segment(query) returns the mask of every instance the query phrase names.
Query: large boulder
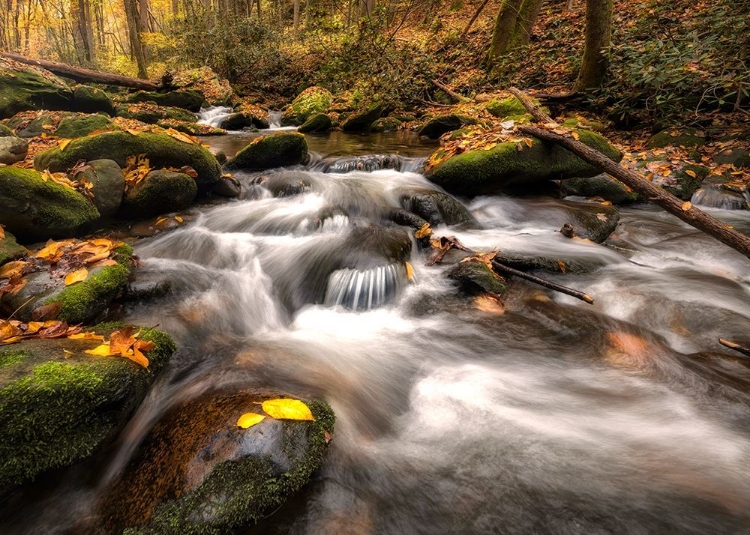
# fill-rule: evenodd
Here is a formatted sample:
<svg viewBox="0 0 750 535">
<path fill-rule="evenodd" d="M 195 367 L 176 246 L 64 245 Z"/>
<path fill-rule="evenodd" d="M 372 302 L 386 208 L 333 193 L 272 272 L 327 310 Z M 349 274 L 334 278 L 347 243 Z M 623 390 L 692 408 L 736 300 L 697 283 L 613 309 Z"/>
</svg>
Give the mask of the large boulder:
<svg viewBox="0 0 750 535">
<path fill-rule="evenodd" d="M 226 79 L 221 78 L 212 70 L 208 67 L 202 67 L 175 73 L 172 81 L 172 85 L 177 88 L 195 90 L 202 94 L 207 102 L 212 106 L 229 106 L 233 104 L 237 97 L 229 83 Z"/>
<path fill-rule="evenodd" d="M 333 101 L 333 96 L 327 89 L 316 86 L 308 88 L 298 95 L 294 100 L 287 108 L 281 118 L 281 124 L 284 126 L 299 126 L 303 124 L 311 117 L 316 114 L 328 112 Z"/>
<path fill-rule="evenodd" d="M 371 128 L 372 132 L 381 133 L 386 133 L 393 132 L 397 132 L 402 123 L 403 122 L 395 117 L 385 117 L 377 120 L 372 124 Z"/>
<path fill-rule="evenodd" d="M 0 167 L 0 222 L 24 243 L 28 243 L 56 237 L 70 237 L 99 219 L 100 215 L 93 203 L 80 193 L 68 187 L 43 178 L 38 172 L 14 167 Z"/>
<path fill-rule="evenodd" d="M 470 118 L 464 117 L 454 114 L 449 114 L 442 116 L 436 117 L 429 120 L 425 123 L 419 131 L 419 136 L 425 136 L 431 139 L 438 139 L 445 133 L 457 130 L 468 124 L 474 124 L 477 122 Z"/>
<path fill-rule="evenodd" d="M 156 347 L 144 353 L 150 362 L 148 369 L 122 357 L 97 357 L 84 353 L 102 342 L 64 339 L 33 339 L 0 349 L 0 497 L 52 470 L 69 466 L 92 455 L 114 439 L 142 401 L 155 378 L 164 368 L 175 348 L 174 342 L 163 332 L 144 328 L 139 339 L 153 341 Z M 101 334 L 109 334 L 113 328 L 94 329 Z"/>
<path fill-rule="evenodd" d="M 197 173 L 196 182 L 200 192 L 208 192 L 219 179 L 222 173 L 220 165 L 212 153 L 199 144 L 185 142 L 163 133 L 142 132 L 136 135 L 129 132 L 107 132 L 74 140 L 61 151 L 59 147 L 53 148 L 36 155 L 34 162 L 35 168 L 40 170 L 63 171 L 71 168 L 80 160 L 90 161 L 104 158 L 113 160 L 124 168 L 128 157 L 143 154 L 148 158 L 152 168 L 180 168 L 190 165 Z"/>
<path fill-rule="evenodd" d="M 600 174 L 593 177 L 568 179 L 561 182 L 561 190 L 567 195 L 571 195 L 585 197 L 599 197 L 616 205 L 631 203 L 638 200 L 638 194 L 636 193 L 619 181 L 604 174 Z"/>
<path fill-rule="evenodd" d="M 45 70 L 0 58 L 0 119 L 8 118 L 22 111 L 44 109 L 55 110 L 70 109 L 73 101 L 73 93 L 63 81 Z"/>
<path fill-rule="evenodd" d="M 160 106 L 181 108 L 195 113 L 199 111 L 205 99 L 202 93 L 196 90 L 183 89 L 166 92 L 156 92 L 140 91 L 128 96 L 127 101 L 132 103 L 147 102 L 152 102 Z"/>
<path fill-rule="evenodd" d="M 190 206 L 197 194 L 197 187 L 195 181 L 189 176 L 183 173 L 163 170 L 156 170 L 150 172 L 144 179 L 126 192 L 120 212 L 123 217 L 138 219 L 144 219 L 160 214 L 184 209 Z"/>
<path fill-rule="evenodd" d="M 428 178 L 450 192 L 467 196 L 498 193 L 510 187 L 551 180 L 563 180 L 568 178 L 594 176 L 599 174 L 599 169 L 587 163 L 559 145 L 534 139 L 530 147 L 514 142 L 501 143 L 488 150 L 471 151 L 449 158 L 428 172 Z M 598 150 L 614 161 L 619 161 L 623 155 L 602 136 L 587 130 L 576 130 L 581 142 Z"/>
<path fill-rule="evenodd" d="M 312 116 L 301 126 L 297 129 L 301 133 L 326 132 L 332 128 L 332 120 L 326 113 L 319 113 Z"/>
<path fill-rule="evenodd" d="M 0 266 L 8 262 L 25 256 L 27 252 L 26 248 L 18 244 L 14 236 L 9 232 L 3 230 L 0 234 Z"/>
<path fill-rule="evenodd" d="M 687 148 L 695 148 L 703 146 L 707 139 L 696 130 L 689 128 L 682 130 L 670 128 L 657 133 L 648 140 L 647 145 L 648 149 L 657 149 L 671 146 Z"/>
<path fill-rule="evenodd" d="M 0 164 L 4 164 L 9 165 L 25 159 L 28 151 L 28 143 L 24 140 L 14 135 L 12 136 L 0 136 Z"/>
<path fill-rule="evenodd" d="M 401 206 L 406 210 L 421 217 L 432 226 L 437 226 L 442 224 L 451 225 L 474 222 L 474 218 L 471 214 L 463 205 L 448 194 L 438 191 L 426 189 L 415 189 L 407 191 L 400 192 L 399 199 Z"/>
<path fill-rule="evenodd" d="M 63 118 L 59 123 L 55 132 L 57 136 L 71 139 L 86 136 L 94 132 L 105 131 L 120 130 L 107 116 L 98 114 L 90 115 L 74 115 Z"/>
<path fill-rule="evenodd" d="M 88 162 L 85 166 L 78 168 L 78 172 L 73 177 L 74 181 L 82 179 L 91 185 L 92 201 L 102 217 L 108 217 L 114 215 L 119 209 L 123 199 L 125 184 L 123 173 L 119 165 L 114 160 L 102 159 Z"/>
<path fill-rule="evenodd" d="M 521 117 L 528 113 L 528 112 L 524 106 L 514 95 L 503 99 L 492 99 L 486 104 L 486 108 L 489 113 L 494 116 L 502 119 L 515 118 Z M 538 101 L 534 101 L 538 105 Z"/>
<path fill-rule="evenodd" d="M 73 101 L 72 110 L 87 113 L 92 113 L 103 112 L 111 116 L 115 116 L 115 108 L 113 103 L 109 96 L 103 90 L 89 86 L 83 85 L 78 85 L 73 91 Z"/>
<path fill-rule="evenodd" d="M 237 153 L 235 157 L 227 162 L 226 167 L 231 169 L 262 170 L 295 165 L 303 163 L 308 158 L 308 148 L 304 135 L 296 133 L 279 133 L 272 135 L 259 137 Z"/>
<path fill-rule="evenodd" d="M 381 103 L 375 103 L 365 110 L 356 112 L 350 115 L 342 125 L 342 130 L 346 132 L 366 132 L 371 130 L 373 123 L 379 119 L 384 112 L 385 108 Z"/>
</svg>

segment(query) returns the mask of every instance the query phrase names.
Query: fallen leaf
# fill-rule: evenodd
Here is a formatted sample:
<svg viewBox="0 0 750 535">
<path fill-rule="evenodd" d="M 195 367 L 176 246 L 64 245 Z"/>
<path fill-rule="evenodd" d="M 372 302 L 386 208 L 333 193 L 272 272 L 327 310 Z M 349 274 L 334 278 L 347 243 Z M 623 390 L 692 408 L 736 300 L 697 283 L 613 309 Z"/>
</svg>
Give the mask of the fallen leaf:
<svg viewBox="0 0 750 535">
<path fill-rule="evenodd" d="M 41 320 L 51 320 L 57 318 L 61 311 L 62 307 L 61 302 L 54 302 L 35 308 L 32 312 L 32 319 L 40 321 Z"/>
<path fill-rule="evenodd" d="M 263 421 L 266 417 L 263 415 L 255 413 L 245 413 L 238 419 L 237 424 L 238 427 L 245 429 L 249 428 Z"/>
<path fill-rule="evenodd" d="M 409 262 L 405 262 L 406 273 L 408 282 L 409 281 L 413 281 L 414 277 L 414 271 L 412 266 Z"/>
<path fill-rule="evenodd" d="M 74 354 L 75 353 L 71 351 L 63 348 L 64 358 L 67 358 L 65 359 L 72 357 Z"/>
<path fill-rule="evenodd" d="M 184 221 L 184 219 L 180 216 L 175 216 L 174 219 L 179 223 L 183 223 Z"/>
<path fill-rule="evenodd" d="M 110 343 L 104 343 L 93 349 L 87 350 L 86 349 L 85 353 L 97 356 L 105 357 L 110 356 Z"/>
<path fill-rule="evenodd" d="M 697 176 L 697 175 L 694 171 L 690 170 L 686 170 L 685 173 L 686 174 L 692 177 L 692 178 L 696 178 Z"/>
<path fill-rule="evenodd" d="M 70 144 L 71 140 L 69 139 L 63 139 L 59 144 L 59 148 L 61 152 L 65 150 L 66 147 Z"/>
<path fill-rule="evenodd" d="M 415 236 L 417 239 L 421 239 L 425 237 L 431 236 L 433 233 L 430 227 L 430 223 L 425 223 L 416 231 L 415 232 Z"/>
<path fill-rule="evenodd" d="M 67 286 L 72 285 L 76 283 L 85 281 L 88 276 L 88 270 L 85 268 L 81 268 L 65 276 L 65 285 Z"/>
<path fill-rule="evenodd" d="M 103 335 L 98 335 L 92 332 L 87 331 L 87 332 L 78 333 L 74 334 L 68 336 L 69 339 L 78 340 L 95 340 L 104 342 L 105 338 Z"/>
<path fill-rule="evenodd" d="M 11 279 L 23 275 L 23 270 L 27 267 L 31 265 L 27 262 L 23 261 L 12 261 L 14 262 L 9 262 L 0 267 L 0 279 L 6 278 Z"/>
<path fill-rule="evenodd" d="M 299 400 L 291 399 L 273 399 L 262 402 L 262 409 L 271 417 L 277 419 L 304 420 L 314 420 L 313 416 L 306 404 Z"/>
</svg>

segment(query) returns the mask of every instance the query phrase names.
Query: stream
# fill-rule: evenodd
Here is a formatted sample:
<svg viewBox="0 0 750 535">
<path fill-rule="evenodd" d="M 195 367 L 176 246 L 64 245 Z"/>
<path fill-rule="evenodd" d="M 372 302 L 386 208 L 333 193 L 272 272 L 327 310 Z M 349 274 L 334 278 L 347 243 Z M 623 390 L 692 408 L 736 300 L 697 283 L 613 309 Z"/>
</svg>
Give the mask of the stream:
<svg viewBox="0 0 750 535">
<path fill-rule="evenodd" d="M 437 235 L 454 235 L 470 249 L 556 257 L 581 268 L 567 274 L 542 274 L 548 279 L 586 292 L 597 299 L 593 305 L 519 281 L 511 281 L 502 314 L 478 310 L 445 275 L 448 265 L 429 266 L 414 243 L 406 256 L 415 271 L 413 281 L 407 280 L 398 227 L 384 223 L 382 213 L 399 205 L 403 191 L 439 189 L 417 171 L 434 147 L 407 133 L 360 135 L 307 135 L 314 159 L 307 167 L 265 173 L 266 184 L 302 184 L 294 193 L 275 197 L 257 180 L 261 174 L 237 173 L 244 189 L 240 199 L 196 206 L 186 215 L 187 226 L 137 242 L 134 249 L 143 264 L 138 279 L 172 289 L 166 297 L 126 305 L 124 321 L 159 326 L 173 335 L 181 349 L 103 462 L 94 488 L 71 477 L 2 533 L 69 533 L 76 524 L 70 517 L 86 517 L 97 492 L 123 467 L 146 432 L 170 406 L 219 385 L 257 386 L 325 398 L 337 413 L 336 431 L 323 467 L 309 486 L 265 523 L 245 533 L 285 534 L 690 533 L 747 533 L 750 528 L 750 368 L 739 359 L 719 358 L 717 338 L 747 338 L 750 328 L 750 265 L 744 257 L 652 206 L 621 207 L 619 227 L 604 245 L 564 238 L 558 231 L 569 216 L 564 202 L 546 197 L 480 197 L 462 200 L 477 224 L 435 229 Z M 257 134 L 236 133 L 203 140 L 230 156 Z M 750 232 L 750 211 L 709 209 L 711 213 L 744 232 Z"/>
</svg>

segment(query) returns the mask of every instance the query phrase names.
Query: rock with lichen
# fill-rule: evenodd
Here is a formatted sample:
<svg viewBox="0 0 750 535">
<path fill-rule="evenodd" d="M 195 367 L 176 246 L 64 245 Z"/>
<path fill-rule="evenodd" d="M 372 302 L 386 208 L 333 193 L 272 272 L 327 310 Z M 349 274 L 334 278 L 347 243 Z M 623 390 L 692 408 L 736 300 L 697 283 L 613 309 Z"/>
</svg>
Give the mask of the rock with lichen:
<svg viewBox="0 0 750 535">
<path fill-rule="evenodd" d="M 301 126 L 310 118 L 314 115 L 328 112 L 333 102 L 333 95 L 326 89 L 318 86 L 314 86 L 306 89 L 296 97 L 292 103 L 287 108 L 281 118 L 281 124 L 284 126 Z"/>
</svg>

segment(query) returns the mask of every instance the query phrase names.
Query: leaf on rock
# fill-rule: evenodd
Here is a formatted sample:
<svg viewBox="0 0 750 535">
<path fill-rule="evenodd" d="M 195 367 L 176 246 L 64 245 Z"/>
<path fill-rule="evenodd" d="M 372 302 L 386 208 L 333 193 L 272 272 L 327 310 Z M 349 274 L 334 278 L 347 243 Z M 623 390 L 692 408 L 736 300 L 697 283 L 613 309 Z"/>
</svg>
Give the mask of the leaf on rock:
<svg viewBox="0 0 750 535">
<path fill-rule="evenodd" d="M 262 409 L 271 417 L 277 419 L 302 420 L 314 420 L 313 416 L 306 404 L 299 400 L 293 399 L 273 399 L 262 402 Z"/>
<path fill-rule="evenodd" d="M 71 140 L 69 139 L 63 139 L 59 144 L 59 148 L 61 152 L 65 150 L 66 147 L 70 144 Z"/>
<path fill-rule="evenodd" d="M 110 355 L 110 343 L 104 343 L 93 349 L 87 350 L 84 352 L 95 356 L 99 356 L 106 357 Z"/>
<path fill-rule="evenodd" d="M 246 413 L 239 417 L 237 422 L 237 426 L 243 429 L 249 428 L 263 421 L 266 417 L 263 415 L 255 413 Z"/>
<path fill-rule="evenodd" d="M 72 285 L 76 283 L 85 281 L 88 276 L 88 270 L 85 268 L 81 268 L 65 276 L 65 285 L 68 286 Z"/>
<path fill-rule="evenodd" d="M 425 223 L 416 231 L 415 232 L 415 236 L 417 239 L 421 239 L 425 237 L 432 236 L 433 232 L 430 227 L 430 223 Z"/>
<path fill-rule="evenodd" d="M 104 342 L 106 338 L 102 335 L 98 335 L 89 331 L 85 331 L 87 332 L 78 333 L 68 336 L 69 339 L 78 340 L 94 340 Z"/>
</svg>

